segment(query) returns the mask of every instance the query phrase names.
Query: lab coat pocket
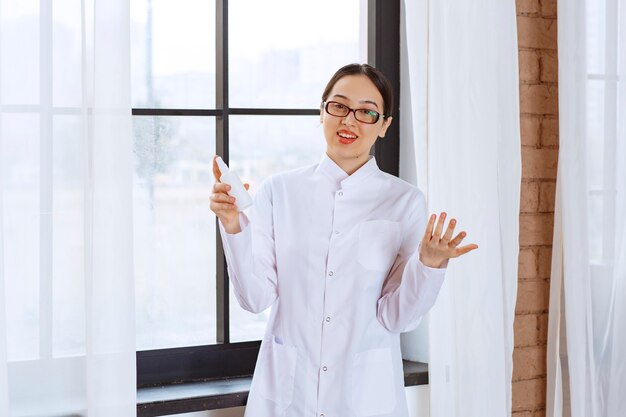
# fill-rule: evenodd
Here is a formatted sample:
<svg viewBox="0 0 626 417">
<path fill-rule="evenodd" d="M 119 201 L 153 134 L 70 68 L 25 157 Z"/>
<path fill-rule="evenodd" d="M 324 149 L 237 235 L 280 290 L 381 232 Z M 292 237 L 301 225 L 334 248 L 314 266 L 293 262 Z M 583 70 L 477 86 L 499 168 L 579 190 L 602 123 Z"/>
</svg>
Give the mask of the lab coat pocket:
<svg viewBox="0 0 626 417">
<path fill-rule="evenodd" d="M 358 260 L 361 265 L 367 269 L 382 271 L 388 271 L 394 262 L 400 248 L 401 242 L 401 238 L 400 223 L 386 220 L 374 220 L 361 223 L 359 227 L 358 240 Z"/>
<path fill-rule="evenodd" d="M 270 341 L 260 353 L 258 359 L 258 363 L 254 378 L 260 393 L 263 397 L 274 402 L 278 410 L 284 410 L 292 403 L 297 356 L 297 348 L 293 346 L 288 346 L 278 342 L 275 336 L 272 336 Z"/>
<path fill-rule="evenodd" d="M 391 351 L 387 348 L 381 348 L 364 351 L 356 354 L 352 365 L 351 398 L 351 405 L 353 410 L 357 416 L 362 417 L 391 413 L 394 409 L 396 404 L 395 391 L 395 385 Z"/>
</svg>

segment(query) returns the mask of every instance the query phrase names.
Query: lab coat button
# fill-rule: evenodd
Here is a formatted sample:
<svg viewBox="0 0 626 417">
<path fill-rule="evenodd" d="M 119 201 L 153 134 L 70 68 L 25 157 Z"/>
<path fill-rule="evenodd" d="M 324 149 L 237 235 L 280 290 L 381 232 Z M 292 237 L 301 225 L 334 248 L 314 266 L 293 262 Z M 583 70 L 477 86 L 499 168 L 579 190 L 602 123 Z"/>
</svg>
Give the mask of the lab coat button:
<svg viewBox="0 0 626 417">
<path fill-rule="evenodd" d="M 326 322 L 330 322 L 331 320 L 331 318 L 330 317 L 326 317 L 325 321 L 326 319 Z"/>
<path fill-rule="evenodd" d="M 327 367 L 325 366 L 324 365 L 322 369 L 324 370 L 322 371 L 327 371 Z"/>
<path fill-rule="evenodd" d="M 321 415 L 320 413 L 320 417 L 324 417 L 326 416 L 322 413 Z"/>
<path fill-rule="evenodd" d="M 338 194 L 340 197 L 343 196 L 343 192 L 341 191 L 339 192 L 338 193 Z"/>
<path fill-rule="evenodd" d="M 336 231 L 335 229 L 334 234 L 336 234 L 336 235 L 340 233 L 337 229 Z"/>
<path fill-rule="evenodd" d="M 331 276 L 333 276 L 333 271 L 329 271 L 328 275 Z"/>
</svg>

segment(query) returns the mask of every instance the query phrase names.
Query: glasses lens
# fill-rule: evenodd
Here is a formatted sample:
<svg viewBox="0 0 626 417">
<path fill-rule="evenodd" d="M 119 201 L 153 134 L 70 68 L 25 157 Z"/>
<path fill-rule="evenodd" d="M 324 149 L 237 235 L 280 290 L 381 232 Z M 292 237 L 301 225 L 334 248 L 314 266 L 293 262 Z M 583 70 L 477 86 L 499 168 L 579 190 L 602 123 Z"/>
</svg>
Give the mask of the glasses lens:
<svg viewBox="0 0 626 417">
<path fill-rule="evenodd" d="M 360 121 L 365 123 L 372 124 L 377 122 L 379 118 L 379 113 L 375 111 L 371 110 L 364 109 L 360 109 L 355 111 L 355 118 Z"/>
<path fill-rule="evenodd" d="M 349 112 L 349 111 L 348 107 L 340 103 L 331 101 L 327 103 L 326 108 L 327 112 L 332 115 L 337 116 L 346 116 Z"/>
</svg>

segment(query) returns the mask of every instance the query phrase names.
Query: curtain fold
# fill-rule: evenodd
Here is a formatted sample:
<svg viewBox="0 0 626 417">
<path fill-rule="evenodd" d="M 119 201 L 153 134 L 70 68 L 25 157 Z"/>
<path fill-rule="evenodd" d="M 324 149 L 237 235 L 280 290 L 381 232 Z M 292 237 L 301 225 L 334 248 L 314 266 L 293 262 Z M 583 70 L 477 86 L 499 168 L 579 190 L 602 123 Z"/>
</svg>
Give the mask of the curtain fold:
<svg viewBox="0 0 626 417">
<path fill-rule="evenodd" d="M 70 415 L 130 417 L 136 415 L 135 315 L 134 310 L 132 199 L 133 161 L 130 85 L 130 21 L 128 0 L 15 2 L 0 0 L 0 405 L 0 414 L 14 417 L 38 415 Z"/>
<path fill-rule="evenodd" d="M 625 112 L 626 86 L 622 81 L 626 73 L 626 32 L 623 24 L 626 11 L 617 0 L 575 0 L 560 3 L 558 8 L 559 78 L 559 160 L 549 319 L 547 363 L 547 416 L 616 417 L 626 415 L 626 336 L 626 310 L 623 303 L 626 298 L 626 238 L 624 224 L 626 209 L 626 137 Z"/>
<path fill-rule="evenodd" d="M 418 41 L 409 21 L 405 23 L 407 36 L 406 61 L 402 66 L 411 84 L 410 90 L 404 89 L 403 94 L 409 94 L 412 116 L 424 100 L 422 85 L 426 85 L 426 118 L 408 120 L 403 108 L 405 132 L 400 146 L 413 150 L 416 158 L 415 169 L 424 177 L 416 180 L 428 195 L 430 213 L 445 211 L 459 220 L 458 231 L 465 230 L 469 233 L 464 243 L 477 243 L 480 249 L 450 263 L 444 285 L 435 306 L 429 315 L 429 372 L 432 416 L 510 416 L 514 311 L 517 287 L 519 201 L 521 180 L 517 40 L 515 2 L 496 0 L 473 2 L 424 0 L 419 2 L 404 1 L 407 19 L 418 8 L 427 13 L 427 49 Z M 427 70 L 420 66 L 426 58 Z"/>
</svg>

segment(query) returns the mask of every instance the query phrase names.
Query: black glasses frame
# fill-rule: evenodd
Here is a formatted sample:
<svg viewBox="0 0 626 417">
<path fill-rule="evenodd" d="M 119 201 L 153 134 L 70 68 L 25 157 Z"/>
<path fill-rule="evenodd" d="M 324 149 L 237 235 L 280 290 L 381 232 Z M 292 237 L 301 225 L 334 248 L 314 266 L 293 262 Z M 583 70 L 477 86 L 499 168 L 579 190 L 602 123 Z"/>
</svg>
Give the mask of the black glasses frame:
<svg viewBox="0 0 626 417">
<path fill-rule="evenodd" d="M 383 121 L 387 116 L 378 112 L 374 110 L 363 108 L 353 109 L 342 103 L 334 101 L 329 101 L 323 103 L 325 111 L 329 114 L 333 116 L 340 117 L 346 117 L 352 112 L 356 120 L 363 123 L 370 124 L 376 124 L 382 117 Z M 359 119 L 357 111 L 363 111 L 371 113 L 376 113 L 377 117 L 376 117 L 375 121 L 371 122 Z M 347 113 L 343 114 L 335 114 L 329 111 L 329 104 L 337 104 L 347 109 Z"/>
</svg>

